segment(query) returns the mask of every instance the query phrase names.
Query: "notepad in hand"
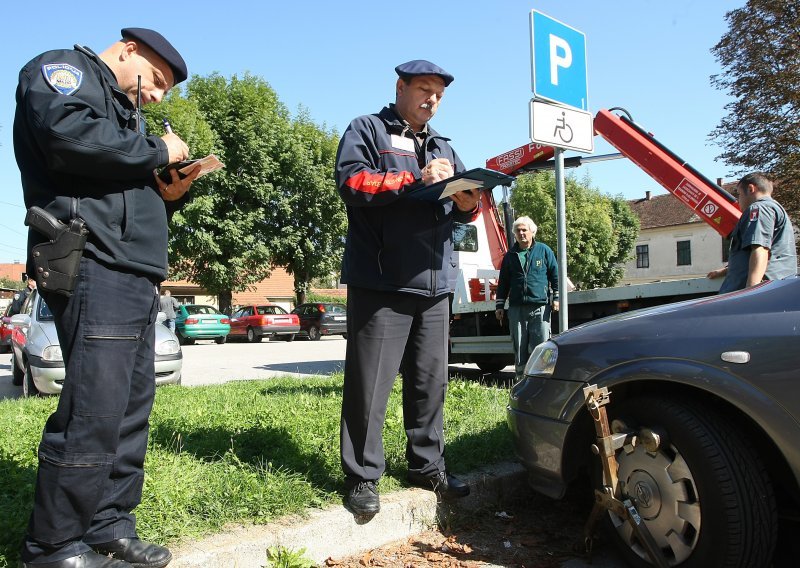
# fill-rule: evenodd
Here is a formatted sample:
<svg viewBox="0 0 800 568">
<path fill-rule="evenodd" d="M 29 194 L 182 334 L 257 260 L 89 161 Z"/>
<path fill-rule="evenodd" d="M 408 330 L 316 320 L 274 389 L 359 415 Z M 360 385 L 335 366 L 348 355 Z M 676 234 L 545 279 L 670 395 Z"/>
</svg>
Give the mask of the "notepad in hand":
<svg viewBox="0 0 800 568">
<path fill-rule="evenodd" d="M 409 191 L 405 194 L 411 198 L 432 201 L 442 200 L 458 192 L 475 189 L 490 189 L 498 185 L 510 185 L 514 178 L 499 172 L 482 168 L 475 168 L 456 175 L 452 177 L 428 186 L 420 187 Z"/>
<path fill-rule="evenodd" d="M 226 166 L 214 155 L 212 154 L 199 159 L 187 160 L 168 165 L 159 173 L 159 177 L 167 183 L 172 183 L 171 171 L 177 169 L 180 179 L 185 178 L 192 170 L 196 164 L 200 164 L 201 169 L 196 179 L 222 168 Z"/>
</svg>

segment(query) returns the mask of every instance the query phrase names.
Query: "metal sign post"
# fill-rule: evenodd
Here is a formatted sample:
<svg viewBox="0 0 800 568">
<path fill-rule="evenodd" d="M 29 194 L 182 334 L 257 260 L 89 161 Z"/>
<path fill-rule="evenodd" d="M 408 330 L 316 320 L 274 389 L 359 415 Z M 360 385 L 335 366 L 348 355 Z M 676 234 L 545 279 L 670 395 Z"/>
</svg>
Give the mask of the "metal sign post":
<svg viewBox="0 0 800 568">
<path fill-rule="evenodd" d="M 559 332 L 565 332 L 568 328 L 568 289 L 566 235 L 566 218 L 564 164 L 564 150 L 560 148 L 555 148 L 555 170 L 556 192 L 557 226 L 557 252 L 559 296 Z"/>
<path fill-rule="evenodd" d="M 564 163 L 564 148 L 592 152 L 594 131 L 591 115 L 588 111 L 588 84 L 586 40 L 583 33 L 533 9 L 530 15 L 532 79 L 532 89 L 534 96 L 530 106 L 530 136 L 533 143 L 552 145 L 554 149 L 557 219 L 557 258 L 559 273 L 559 329 L 561 333 L 568 329 L 568 287 L 566 233 L 566 209 Z"/>
</svg>

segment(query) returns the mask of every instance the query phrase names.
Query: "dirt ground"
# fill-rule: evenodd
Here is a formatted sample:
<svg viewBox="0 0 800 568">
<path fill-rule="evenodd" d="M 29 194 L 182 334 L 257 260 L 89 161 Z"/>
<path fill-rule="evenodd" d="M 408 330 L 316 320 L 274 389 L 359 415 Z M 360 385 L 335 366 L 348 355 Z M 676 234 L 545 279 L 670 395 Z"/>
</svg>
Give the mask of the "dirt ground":
<svg viewBox="0 0 800 568">
<path fill-rule="evenodd" d="M 512 568 L 557 568 L 568 560 L 583 557 L 583 528 L 592 504 L 576 496 L 559 502 L 535 495 L 527 495 L 523 500 L 501 510 L 489 509 L 455 515 L 445 521 L 440 530 L 433 530 L 348 558 L 329 558 L 324 565 L 342 568 L 360 568 L 376 566 L 394 568 L 423 568 L 427 567 L 466 568 L 497 566 Z"/>
</svg>

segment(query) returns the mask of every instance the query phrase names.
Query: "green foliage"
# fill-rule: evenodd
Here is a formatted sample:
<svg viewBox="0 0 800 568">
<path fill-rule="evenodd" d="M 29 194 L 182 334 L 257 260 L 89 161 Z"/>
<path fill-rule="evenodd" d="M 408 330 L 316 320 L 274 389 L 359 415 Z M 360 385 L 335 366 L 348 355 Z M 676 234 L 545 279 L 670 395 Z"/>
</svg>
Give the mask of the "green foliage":
<svg viewBox="0 0 800 568">
<path fill-rule="evenodd" d="M 0 277 L 0 287 L 12 289 L 16 290 L 20 290 L 25 287 L 25 283 L 20 280 L 14 280 L 7 277 Z"/>
<path fill-rule="evenodd" d="M 268 547 L 267 554 L 267 568 L 313 568 L 317 565 L 313 561 L 305 557 L 306 549 L 301 547 L 299 550 L 290 550 L 282 546 Z"/>
<path fill-rule="evenodd" d="M 306 111 L 302 109 L 292 124 L 290 130 L 291 137 L 285 158 L 282 162 L 282 179 L 278 187 L 279 201 L 274 205 L 281 210 L 284 217 L 281 227 L 282 240 L 275 249 L 274 260 L 275 264 L 286 267 L 287 272 L 294 275 L 294 285 L 298 304 L 304 302 L 312 280 L 330 275 L 338 270 L 341 260 L 347 221 L 344 205 L 340 199 L 333 175 L 339 136 L 336 132 L 315 125 L 310 119 Z"/>
<path fill-rule="evenodd" d="M 166 544 L 219 532 L 228 523 L 266 523 L 288 514 L 303 514 L 307 509 L 341 502 L 340 492 L 344 482 L 338 451 L 343 379 L 341 373 L 330 378 L 274 379 L 267 381 L 235 381 L 228 384 L 188 388 L 175 386 L 158 387 L 151 419 L 142 503 L 136 510 L 138 533 L 144 539 Z M 14 567 L 33 499 L 37 462 L 36 452 L 43 425 L 58 401 L 57 397 L 0 401 L 0 528 L 0 568 Z M 448 469 L 457 473 L 513 458 L 511 439 L 505 420 L 506 389 L 479 385 L 469 381 L 451 380 L 445 406 L 445 430 L 448 447 Z M 402 391 L 399 379 L 391 392 L 384 432 L 387 473 L 381 481 L 382 494 L 404 487 L 406 471 L 406 437 L 402 417 Z"/>
<path fill-rule="evenodd" d="M 147 107 L 148 125 L 152 131 L 161 132 L 161 118 L 168 116 L 174 130 L 188 143 L 194 157 L 214 152 L 227 167 L 192 183 L 193 199 L 173 216 L 170 228 L 171 277 L 187 279 L 220 296 L 221 309 L 229 303 L 232 292 L 241 291 L 267 277 L 274 265 L 284 266 L 294 277 L 297 294 L 306 292 L 312 279 L 334 273 L 340 262 L 346 223 L 344 208 L 337 194 L 333 174 L 338 135 L 314 124 L 303 109 L 294 121 L 269 84 L 261 78 L 248 75 L 227 79 L 213 73 L 207 77 L 192 77 L 187 86 L 186 96 L 177 89 L 161 104 Z"/>
<path fill-rule="evenodd" d="M 345 296 L 341 297 L 337 296 L 333 296 L 321 294 L 314 292 L 308 292 L 306 296 L 305 302 L 332 303 L 347 304 L 347 297 Z"/>
<path fill-rule="evenodd" d="M 724 70 L 710 79 L 715 88 L 726 91 L 734 100 L 726 105 L 727 114 L 710 136 L 726 150 L 719 156 L 729 164 L 739 167 L 739 175 L 754 170 L 766 171 L 782 183 L 775 196 L 795 217 L 800 216 L 800 157 L 800 66 L 797 55 L 800 51 L 800 4 L 795 0 L 748 0 L 744 6 L 726 13 L 729 29 L 712 50 Z"/>
<path fill-rule="evenodd" d="M 567 248 L 568 276 L 578 288 L 584 289 L 614 285 L 622 278 L 624 271 L 623 264 L 631 257 L 634 244 L 639 232 L 639 221 L 623 197 L 607 197 L 592 187 L 588 177 L 579 182 L 572 176 L 568 176 L 565 181 L 566 194 Z M 556 207 L 555 202 L 555 175 L 551 172 L 540 172 L 518 177 L 511 198 L 511 203 L 517 214 L 530 216 L 538 226 L 536 240 L 547 244 L 557 253 Z"/>
</svg>

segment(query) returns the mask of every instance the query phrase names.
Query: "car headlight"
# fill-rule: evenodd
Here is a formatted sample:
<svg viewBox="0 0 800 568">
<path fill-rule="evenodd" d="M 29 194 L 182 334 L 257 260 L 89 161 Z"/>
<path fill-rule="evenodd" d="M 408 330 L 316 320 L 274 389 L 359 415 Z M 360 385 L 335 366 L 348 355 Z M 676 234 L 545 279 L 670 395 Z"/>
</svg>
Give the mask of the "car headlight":
<svg viewBox="0 0 800 568">
<path fill-rule="evenodd" d="M 546 341 L 537 346 L 529 358 L 524 371 L 525 375 L 529 375 L 543 377 L 549 377 L 553 375 L 558 355 L 558 347 L 553 341 Z"/>
<path fill-rule="evenodd" d="M 62 362 L 63 360 L 62 351 L 59 345 L 50 345 L 45 347 L 42 353 L 42 360 L 50 362 Z"/>
<path fill-rule="evenodd" d="M 169 355 L 178 353 L 180 350 L 180 346 L 177 340 L 170 339 L 165 341 L 158 343 L 155 348 L 155 353 L 159 355 Z"/>
</svg>

